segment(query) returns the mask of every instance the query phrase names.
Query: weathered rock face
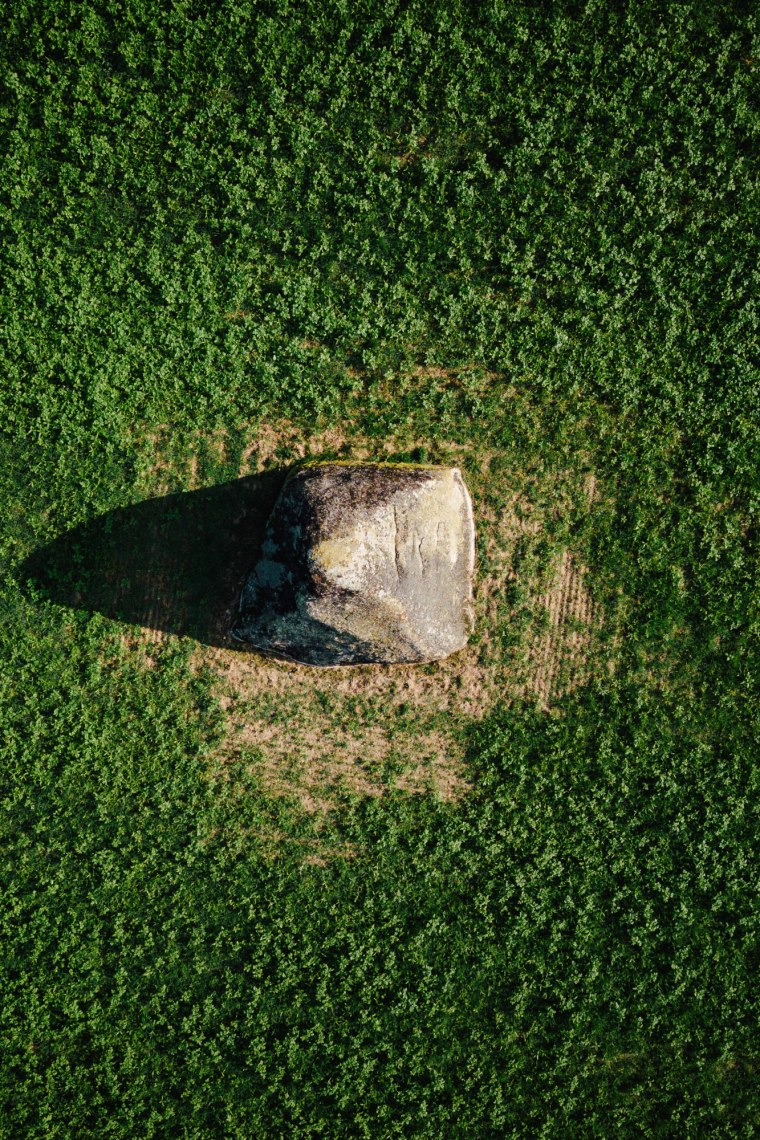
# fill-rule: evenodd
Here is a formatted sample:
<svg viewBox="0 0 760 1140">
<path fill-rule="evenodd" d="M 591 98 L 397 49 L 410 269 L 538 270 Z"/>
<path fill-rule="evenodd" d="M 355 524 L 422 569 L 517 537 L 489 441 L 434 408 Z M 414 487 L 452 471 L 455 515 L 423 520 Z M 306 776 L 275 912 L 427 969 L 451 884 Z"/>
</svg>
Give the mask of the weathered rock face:
<svg viewBox="0 0 760 1140">
<path fill-rule="evenodd" d="M 325 463 L 301 468 L 287 480 L 269 520 L 260 558 L 243 589 L 238 617 L 231 636 L 270 654 L 313 665 L 420 662 L 442 658 L 464 646 L 473 625 L 472 582 L 474 563 L 474 531 L 471 501 L 459 470 L 439 467 Z"/>
</svg>

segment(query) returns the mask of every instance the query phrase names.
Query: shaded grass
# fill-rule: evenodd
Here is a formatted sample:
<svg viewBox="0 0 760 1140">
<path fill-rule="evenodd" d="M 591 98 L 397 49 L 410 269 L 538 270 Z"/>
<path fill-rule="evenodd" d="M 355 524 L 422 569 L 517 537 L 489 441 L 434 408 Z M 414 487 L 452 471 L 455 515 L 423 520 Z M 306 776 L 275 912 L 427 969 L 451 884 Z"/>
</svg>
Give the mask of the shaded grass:
<svg viewBox="0 0 760 1140">
<path fill-rule="evenodd" d="M 119 622 L 193 639 L 205 644 L 229 646 L 229 634 L 243 582 L 258 554 L 267 519 L 285 477 L 285 472 L 271 472 L 198 490 L 161 496 L 115 509 L 73 529 L 35 551 L 20 568 L 19 577 L 41 590 L 56 604 L 101 613 Z"/>
</svg>

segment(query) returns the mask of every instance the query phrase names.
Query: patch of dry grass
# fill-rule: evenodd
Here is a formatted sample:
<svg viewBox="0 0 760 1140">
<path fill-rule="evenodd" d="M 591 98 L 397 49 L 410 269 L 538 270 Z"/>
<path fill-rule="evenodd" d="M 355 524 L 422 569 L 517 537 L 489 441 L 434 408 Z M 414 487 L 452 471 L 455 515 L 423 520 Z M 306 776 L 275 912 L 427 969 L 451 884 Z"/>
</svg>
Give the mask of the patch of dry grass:
<svg viewBox="0 0 760 1140">
<path fill-rule="evenodd" d="M 593 602 L 588 573 L 569 549 L 553 539 L 550 524 L 580 500 L 592 509 L 596 486 L 593 476 L 574 470 L 537 476 L 491 464 L 495 454 L 454 442 L 438 441 L 432 461 L 459 464 L 464 470 L 474 501 L 480 558 L 476 573 L 476 631 L 468 647 L 446 660 L 423 666 L 358 666 L 326 671 L 271 659 L 224 643 L 223 629 L 216 645 L 197 645 L 194 664 L 209 667 L 218 678 L 218 692 L 228 723 L 217 759 L 223 763 L 242 760 L 256 769 L 271 795 L 296 795 L 306 811 L 323 812 L 342 794 L 379 795 L 391 788 L 455 799 L 466 793 L 468 783 L 464 755 L 465 728 L 487 716 L 496 703 L 534 697 L 545 710 L 589 675 L 602 616 Z M 402 452 L 421 442 L 402 432 L 378 441 L 336 426 L 307 434 L 293 422 L 257 424 L 239 450 L 238 475 L 246 476 L 303 459 L 325 456 L 368 460 Z M 179 480 L 189 488 L 197 485 L 198 467 L 191 445 L 181 466 L 167 457 L 162 441 L 172 441 L 167 427 L 151 438 L 142 478 L 157 491 Z M 227 444 L 223 434 L 204 441 L 205 453 L 224 458 Z M 230 623 L 240 586 L 228 584 L 229 599 L 219 621 Z M 142 642 L 157 639 L 147 614 Z"/>
</svg>

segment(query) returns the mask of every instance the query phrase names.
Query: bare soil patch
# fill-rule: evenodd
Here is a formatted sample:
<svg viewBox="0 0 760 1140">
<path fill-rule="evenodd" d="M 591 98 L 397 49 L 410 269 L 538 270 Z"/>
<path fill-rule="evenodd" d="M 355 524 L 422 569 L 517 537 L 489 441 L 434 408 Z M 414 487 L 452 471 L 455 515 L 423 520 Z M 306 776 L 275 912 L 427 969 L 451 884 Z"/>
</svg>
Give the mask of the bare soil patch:
<svg viewBox="0 0 760 1140">
<path fill-rule="evenodd" d="M 588 677 L 588 668 L 593 632 L 598 620 L 591 597 L 584 583 L 588 571 L 566 550 L 562 550 L 554 578 L 539 599 L 548 619 L 548 628 L 543 637 L 536 638 L 531 645 L 530 657 L 533 665 L 526 688 L 537 695 L 543 707 L 548 708 L 552 702 L 581 684 Z"/>
<path fill-rule="evenodd" d="M 528 478 L 525 473 L 490 469 L 493 456 L 461 444 L 443 442 L 432 460 L 462 465 L 474 501 L 479 554 L 476 576 L 476 632 L 467 648 L 444 661 L 422 666 L 361 666 L 322 670 L 266 658 L 225 641 L 243 580 L 256 554 L 241 538 L 242 554 L 224 575 L 214 616 L 214 644 L 199 644 L 194 656 L 196 665 L 209 667 L 218 678 L 218 693 L 227 717 L 227 731 L 217 758 L 222 762 L 243 762 L 255 768 L 271 795 L 296 795 L 306 811 L 325 812 L 340 794 L 379 795 L 393 788 L 451 799 L 462 797 L 468 786 L 463 743 L 467 727 L 487 716 L 496 703 L 534 697 L 546 710 L 587 676 L 601 615 L 593 604 L 586 571 L 571 552 L 551 539 L 549 521 L 570 509 L 573 496 L 591 508 L 597 489 L 595 477 L 579 472 Z M 239 452 L 238 476 L 247 478 L 305 458 L 381 459 L 419 444 L 412 435 L 398 434 L 379 442 L 335 426 L 306 435 L 295 423 L 259 423 Z M 167 430 L 152 441 L 145 481 L 163 488 L 171 471 L 176 485 L 177 465 L 162 454 L 161 438 L 171 438 Z M 226 440 L 222 437 L 204 441 L 205 452 L 225 456 Z M 199 477 L 189 455 L 179 475 L 186 486 Z M 155 625 L 148 609 L 140 641 L 155 641 Z M 235 522 L 241 537 L 246 533 L 245 510 Z M 151 584 L 158 594 L 168 588 L 163 580 Z"/>
</svg>

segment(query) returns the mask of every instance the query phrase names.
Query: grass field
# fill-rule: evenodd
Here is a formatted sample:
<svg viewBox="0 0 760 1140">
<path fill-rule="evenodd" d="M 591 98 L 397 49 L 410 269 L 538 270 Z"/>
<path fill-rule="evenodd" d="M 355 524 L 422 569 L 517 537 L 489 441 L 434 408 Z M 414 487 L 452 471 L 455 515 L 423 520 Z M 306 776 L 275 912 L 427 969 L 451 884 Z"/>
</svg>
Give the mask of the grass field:
<svg viewBox="0 0 760 1140">
<path fill-rule="evenodd" d="M 758 25 L 747 4 L 368 4 L 14 3 L 3 11 L 0 345 L 0 730 L 2 830 L 0 1137 L 462 1137 L 755 1136 L 760 1126 L 757 972 L 758 656 Z M 463 652 L 435 665 L 315 670 L 232 649 L 225 632 L 269 510 L 288 468 L 306 456 L 456 464 L 472 490 L 477 526 L 476 632 Z"/>
</svg>

